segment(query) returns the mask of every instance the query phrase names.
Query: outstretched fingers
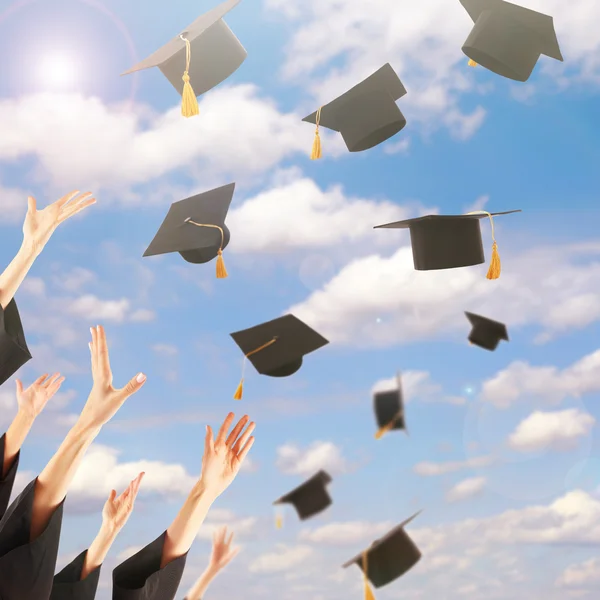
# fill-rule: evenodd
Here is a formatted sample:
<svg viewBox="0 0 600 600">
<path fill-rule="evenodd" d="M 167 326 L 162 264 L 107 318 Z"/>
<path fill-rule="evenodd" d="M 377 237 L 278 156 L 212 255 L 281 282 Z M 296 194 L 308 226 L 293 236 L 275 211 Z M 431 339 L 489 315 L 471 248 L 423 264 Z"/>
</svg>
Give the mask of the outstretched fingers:
<svg viewBox="0 0 600 600">
<path fill-rule="evenodd" d="M 237 456 L 244 445 L 248 440 L 255 428 L 255 423 L 251 422 L 248 426 L 245 431 L 235 444 L 232 449 Z"/>
<path fill-rule="evenodd" d="M 48 373 L 45 373 L 36 379 L 33 385 L 43 385 L 45 380 L 49 377 Z"/>
<path fill-rule="evenodd" d="M 97 361 L 98 373 L 103 376 L 109 378 L 111 374 L 109 355 L 105 331 L 102 326 L 98 325 L 97 328 L 96 338 L 97 352 Z"/>
<path fill-rule="evenodd" d="M 222 425 L 218 433 L 217 437 L 215 441 L 215 446 L 222 445 L 225 441 L 226 434 L 230 427 L 235 417 L 234 413 L 230 412 L 227 416 Z"/>
<path fill-rule="evenodd" d="M 80 194 L 80 190 L 75 190 L 67 194 L 58 200 L 57 200 L 55 204 L 59 207 L 62 207 L 68 203 L 74 198 Z"/>
<path fill-rule="evenodd" d="M 91 197 L 91 192 L 88 192 L 80 197 L 78 200 L 70 203 L 61 209 L 61 212 L 58 218 L 59 222 L 61 222 L 80 212 L 86 208 L 96 203 L 96 199 Z"/>
<path fill-rule="evenodd" d="M 238 454 L 237 456 L 240 466 L 243 461 L 253 445 L 255 440 L 254 436 L 252 436 Z"/>
<path fill-rule="evenodd" d="M 250 416 L 246 415 L 245 414 L 231 432 L 227 439 L 226 444 L 229 447 L 231 447 L 248 421 Z"/>
</svg>

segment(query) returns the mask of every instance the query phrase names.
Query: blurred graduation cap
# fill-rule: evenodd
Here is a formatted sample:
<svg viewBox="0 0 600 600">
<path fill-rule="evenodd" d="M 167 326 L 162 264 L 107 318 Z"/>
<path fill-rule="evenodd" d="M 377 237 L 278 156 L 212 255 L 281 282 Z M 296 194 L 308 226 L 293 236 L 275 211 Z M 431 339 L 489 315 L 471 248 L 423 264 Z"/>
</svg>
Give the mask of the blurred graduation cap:
<svg viewBox="0 0 600 600">
<path fill-rule="evenodd" d="M 32 358 L 27 345 L 19 313 L 16 302 L 13 298 L 3 310 L 0 305 L 0 386 L 4 383 Z"/>
<path fill-rule="evenodd" d="M 469 67 L 479 64 L 497 74 L 513 80 L 524 82 L 528 80 L 541 54 L 562 62 L 563 58 L 559 46 L 552 17 L 502 0 L 459 0 L 475 24 L 462 48 L 463 52 L 469 59 Z"/>
<path fill-rule="evenodd" d="M 410 229 L 414 266 L 415 270 L 427 271 L 472 266 L 484 263 L 485 259 L 479 219 L 489 217 L 493 242 L 491 263 L 487 275 L 487 279 L 496 279 L 500 276 L 501 266 L 495 238 L 493 217 L 520 212 L 522 210 L 514 210 L 505 212 L 493 213 L 478 211 L 462 215 L 430 215 L 378 226 L 374 228 Z"/>
<path fill-rule="evenodd" d="M 287 504 L 292 504 L 296 510 L 300 520 L 305 520 L 310 518 L 323 511 L 332 504 L 332 500 L 327 491 L 326 486 L 333 481 L 331 476 L 323 470 L 321 470 L 307 481 L 273 503 L 274 505 Z"/>
<path fill-rule="evenodd" d="M 340 132 L 350 152 L 360 152 L 371 148 L 387 140 L 404 128 L 407 121 L 395 102 L 408 93 L 396 73 L 388 63 L 350 90 L 302 120 L 316 125 L 315 138 L 311 155 L 312 160 L 321 158 L 321 146 L 319 134 L 319 126 Z"/>
<path fill-rule="evenodd" d="M 289 314 L 248 329 L 229 334 L 244 354 L 241 381 L 234 395 L 234 399 L 241 400 L 243 392 L 244 370 L 247 358 L 260 374 L 272 377 L 286 377 L 292 375 L 301 368 L 304 356 L 330 343 L 325 338 L 293 315 Z"/>
<path fill-rule="evenodd" d="M 240 0 L 227 0 L 198 18 L 182 32 L 150 56 L 121 75 L 125 75 L 157 66 L 182 97 L 182 116 L 190 117 L 198 114 L 198 105 L 196 97 L 201 95 L 218 85 L 236 71 L 248 56 L 246 51 L 223 19 L 226 14 L 239 4 Z"/>
<path fill-rule="evenodd" d="M 188 262 L 196 264 L 206 263 L 217 257 L 216 270 L 218 278 L 226 278 L 227 274 L 221 253 L 230 241 L 230 232 L 224 222 L 230 206 L 235 188 L 235 182 L 227 185 L 185 199 L 172 204 L 167 215 L 155 236 L 143 255 L 145 257 L 168 253 L 177 252 Z"/>
<path fill-rule="evenodd" d="M 405 527 L 423 511 L 420 511 L 393 529 L 384 537 L 373 542 L 369 548 L 343 565 L 344 569 L 356 563 L 363 572 L 365 591 L 365 600 L 369 600 L 375 598 L 369 586 L 369 580 L 375 588 L 383 587 L 403 575 L 418 563 L 421 558 L 421 553 L 415 544 L 405 531 Z"/>
<path fill-rule="evenodd" d="M 378 428 L 375 438 L 380 439 L 388 432 L 394 430 L 406 430 L 404 407 L 401 377 L 398 373 L 396 377 L 397 388 L 389 391 L 376 392 L 374 395 L 374 407 Z"/>
<path fill-rule="evenodd" d="M 466 316 L 472 325 L 472 329 L 467 340 L 472 344 L 491 351 L 495 350 L 501 340 L 509 341 L 506 325 L 500 322 L 478 315 L 465 311 Z"/>
</svg>

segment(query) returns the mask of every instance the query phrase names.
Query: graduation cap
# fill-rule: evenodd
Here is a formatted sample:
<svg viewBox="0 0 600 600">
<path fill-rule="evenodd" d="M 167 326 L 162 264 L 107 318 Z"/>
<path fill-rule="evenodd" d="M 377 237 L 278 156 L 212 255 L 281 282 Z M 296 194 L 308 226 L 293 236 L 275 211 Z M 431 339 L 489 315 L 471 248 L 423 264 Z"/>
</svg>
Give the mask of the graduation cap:
<svg viewBox="0 0 600 600">
<path fill-rule="evenodd" d="M 541 54 L 557 60 L 563 61 L 556 34 L 552 17 L 502 0 L 460 0 L 475 24 L 462 48 L 465 55 L 469 57 L 469 66 L 481 65 L 497 74 L 513 80 L 524 82 L 528 80 Z"/>
<path fill-rule="evenodd" d="M 374 407 L 378 428 L 375 438 L 380 439 L 388 432 L 394 430 L 406 430 L 402 386 L 400 374 L 396 376 L 397 385 L 397 389 L 374 393 Z"/>
<path fill-rule="evenodd" d="M 325 487 L 333 481 L 329 474 L 321 470 L 307 481 L 287 494 L 283 496 L 273 503 L 274 505 L 287 504 L 292 504 L 296 510 L 300 520 L 305 520 L 312 517 L 328 508 L 332 504 L 332 500 Z"/>
<path fill-rule="evenodd" d="M 505 212 L 493 213 L 478 211 L 462 215 L 430 215 L 378 226 L 374 228 L 410 229 L 414 266 L 415 270 L 425 271 L 455 268 L 478 265 L 485 262 L 479 219 L 487 216 L 490 220 L 493 243 L 491 263 L 487 275 L 487 279 L 496 279 L 500 276 L 501 265 L 494 233 L 493 217 L 522 211 L 520 209 Z"/>
<path fill-rule="evenodd" d="M 188 262 L 196 264 L 206 263 L 217 257 L 216 270 L 217 278 L 227 278 L 227 273 L 221 253 L 230 241 L 230 232 L 224 222 L 230 206 L 235 188 L 235 182 L 227 185 L 185 199 L 172 204 L 161 226 L 143 255 L 145 257 L 168 253 L 177 252 Z"/>
<path fill-rule="evenodd" d="M 27 345 L 19 313 L 16 302 L 13 298 L 3 310 L 0 305 L 0 386 L 4 383 L 26 363 L 32 358 Z"/>
<path fill-rule="evenodd" d="M 259 374 L 274 377 L 286 377 L 292 375 L 301 368 L 304 356 L 328 344 L 328 340 L 293 315 L 289 314 L 251 328 L 229 334 L 244 353 L 241 381 L 234 395 L 234 399 L 242 400 L 245 363 L 248 358 Z"/>
<path fill-rule="evenodd" d="M 315 138 L 310 160 L 321 158 L 321 146 L 319 134 L 319 126 L 340 132 L 350 152 L 360 152 L 371 148 L 387 140 L 404 128 L 406 120 L 395 102 L 408 93 L 396 73 L 388 63 L 366 79 L 333 101 L 321 107 L 302 121 L 316 124 Z"/>
<path fill-rule="evenodd" d="M 374 598 L 369 586 L 369 580 L 375 588 L 383 587 L 403 575 L 418 563 L 421 558 L 422 554 L 403 528 L 419 515 L 420 511 L 396 527 L 384 537 L 373 542 L 369 548 L 343 565 L 344 569 L 356 563 L 363 572 L 366 600 Z"/>
<path fill-rule="evenodd" d="M 195 20 L 192 24 L 153 54 L 121 75 L 124 75 L 157 66 L 182 97 L 182 115 L 187 118 L 198 114 L 198 105 L 196 97 L 201 95 L 218 85 L 236 71 L 248 56 L 246 51 L 223 19 L 224 15 L 238 5 L 241 0 L 227 0 Z"/>
<path fill-rule="evenodd" d="M 467 340 L 472 344 L 491 351 L 495 350 L 501 340 L 509 341 L 506 325 L 497 321 L 492 320 L 488 318 L 465 311 L 466 316 L 472 325 L 472 329 Z"/>
</svg>

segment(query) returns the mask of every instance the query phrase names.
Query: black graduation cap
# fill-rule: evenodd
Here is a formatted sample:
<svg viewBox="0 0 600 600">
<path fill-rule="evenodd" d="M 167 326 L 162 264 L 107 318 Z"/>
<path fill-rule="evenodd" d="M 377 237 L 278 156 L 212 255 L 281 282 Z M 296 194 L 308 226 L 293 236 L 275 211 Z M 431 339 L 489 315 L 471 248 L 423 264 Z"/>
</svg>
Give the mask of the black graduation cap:
<svg viewBox="0 0 600 600">
<path fill-rule="evenodd" d="M 229 334 L 244 353 L 242 378 L 234 396 L 235 400 L 241 400 L 243 391 L 243 375 L 246 359 L 248 359 L 260 374 L 272 377 L 286 377 L 292 375 L 301 368 L 304 356 L 328 344 L 328 340 L 293 315 L 289 314 L 251 328 Z"/>
<path fill-rule="evenodd" d="M 241 0 L 227 0 L 195 20 L 192 24 L 153 54 L 127 71 L 122 76 L 157 66 L 182 97 L 182 114 L 186 117 L 198 115 L 197 97 L 218 85 L 236 71 L 248 56 L 246 51 L 222 18 L 238 4 Z"/>
<path fill-rule="evenodd" d="M 380 439 L 386 433 L 393 430 L 406 430 L 404 407 L 401 378 L 399 373 L 396 378 L 397 384 L 397 389 L 387 391 L 377 392 L 374 395 L 374 407 L 378 428 L 375 438 Z"/>
<path fill-rule="evenodd" d="M 395 102 L 408 92 L 389 63 L 388 63 L 344 94 L 302 120 L 316 125 L 315 141 L 310 159 L 322 158 L 319 133 L 319 126 L 340 132 L 350 152 L 360 152 L 371 148 L 387 140 L 404 128 L 406 120 Z"/>
<path fill-rule="evenodd" d="M 321 470 L 307 481 L 287 494 L 283 496 L 273 503 L 274 505 L 285 504 L 292 504 L 295 508 L 301 521 L 305 520 L 323 511 L 332 504 L 332 500 L 325 487 L 333 481 L 329 474 Z"/>
<path fill-rule="evenodd" d="M 205 263 L 217 257 L 217 278 L 227 277 L 221 253 L 230 241 L 230 232 L 224 222 L 233 197 L 235 182 L 227 185 L 188 198 L 172 204 L 160 228 L 149 246 L 144 253 L 144 257 L 168 253 L 177 252 L 188 262 L 196 264 Z"/>
<path fill-rule="evenodd" d="M 4 309 L 0 306 L 0 386 L 4 383 L 26 363 L 32 358 L 27 345 L 19 313 L 14 297 Z"/>
<path fill-rule="evenodd" d="M 492 351 L 496 349 L 501 340 L 509 341 L 506 325 L 500 322 L 492 320 L 488 318 L 465 311 L 466 316 L 473 326 L 468 338 L 469 342 L 482 348 Z"/>
<path fill-rule="evenodd" d="M 502 0 L 460 0 L 475 24 L 462 48 L 464 54 L 470 58 L 469 65 L 474 66 L 479 64 L 497 74 L 513 80 L 524 82 L 528 80 L 541 54 L 557 60 L 563 61 L 556 34 L 552 17 Z"/>
<path fill-rule="evenodd" d="M 422 556 L 420 551 L 403 528 L 419 515 L 420 511 L 396 527 L 384 537 L 373 542 L 369 548 L 343 565 L 344 569 L 356 563 L 363 572 L 365 587 L 365 597 L 369 597 L 369 581 L 377 588 L 385 586 L 403 575 L 418 563 Z"/>
<path fill-rule="evenodd" d="M 521 209 L 503 212 L 491 213 L 480 211 L 463 215 L 430 215 L 378 226 L 374 228 L 410 229 L 414 266 L 415 270 L 427 271 L 472 266 L 484 263 L 485 259 L 479 219 L 486 217 L 490 219 L 493 240 L 492 259 L 487 279 L 497 279 L 500 274 L 500 264 L 494 232 L 493 217 L 520 212 Z"/>
</svg>

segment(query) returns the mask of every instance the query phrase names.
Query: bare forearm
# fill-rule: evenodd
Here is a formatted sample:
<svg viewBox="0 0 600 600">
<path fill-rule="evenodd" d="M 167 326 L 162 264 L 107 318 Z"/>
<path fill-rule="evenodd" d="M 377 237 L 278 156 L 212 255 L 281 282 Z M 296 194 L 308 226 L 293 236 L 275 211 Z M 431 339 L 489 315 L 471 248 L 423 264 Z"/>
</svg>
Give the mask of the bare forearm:
<svg viewBox="0 0 600 600">
<path fill-rule="evenodd" d="M 85 560 L 80 579 L 83 580 L 92 572 L 102 565 L 116 537 L 116 533 L 110 530 L 103 524 L 98 534 L 88 549 Z"/>
<path fill-rule="evenodd" d="M 178 514 L 167 530 L 161 562 L 161 568 L 177 558 L 188 552 L 212 504 L 216 498 L 206 490 L 201 481 L 192 490 Z"/>
<path fill-rule="evenodd" d="M 40 250 L 36 248 L 31 244 L 24 241 L 15 257 L 0 276 L 0 304 L 4 310 L 14 297 L 19 287 L 25 278 L 35 260 L 39 254 Z"/>
<path fill-rule="evenodd" d="M 218 570 L 213 569 L 209 566 L 198 579 L 186 596 L 186 600 L 201 600 L 213 579 L 218 575 Z"/>
<path fill-rule="evenodd" d="M 21 448 L 23 443 L 27 436 L 32 426 L 34 421 L 33 417 L 26 415 L 21 411 L 19 411 L 6 432 L 4 455 L 4 459 L 0 478 L 4 478 L 13 464 L 14 460 Z"/>
<path fill-rule="evenodd" d="M 99 432 L 99 428 L 84 427 L 78 423 L 69 432 L 57 452 L 48 463 L 37 479 L 33 504 L 30 540 L 37 538 L 46 526 L 54 510 L 58 507 L 65 497 L 69 486 L 87 450 Z"/>
</svg>

